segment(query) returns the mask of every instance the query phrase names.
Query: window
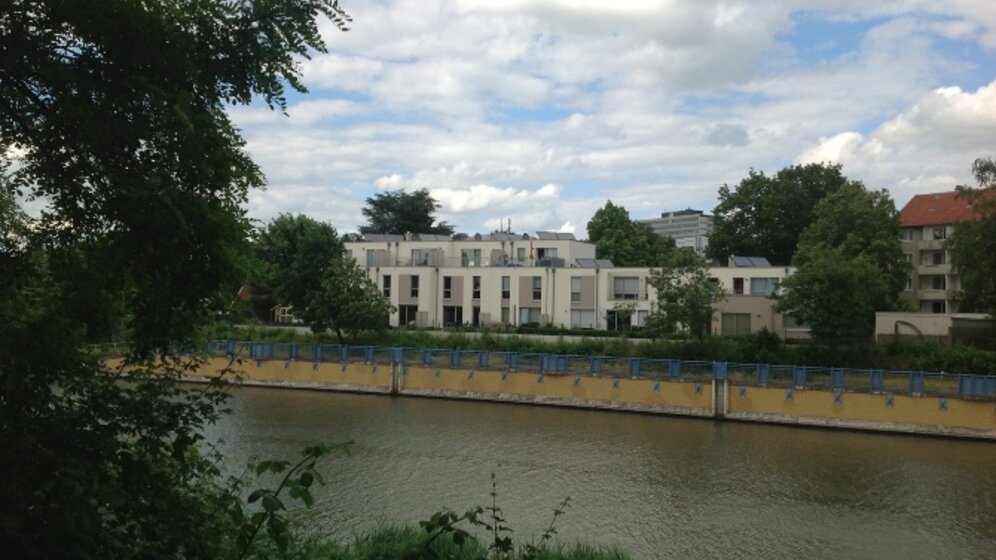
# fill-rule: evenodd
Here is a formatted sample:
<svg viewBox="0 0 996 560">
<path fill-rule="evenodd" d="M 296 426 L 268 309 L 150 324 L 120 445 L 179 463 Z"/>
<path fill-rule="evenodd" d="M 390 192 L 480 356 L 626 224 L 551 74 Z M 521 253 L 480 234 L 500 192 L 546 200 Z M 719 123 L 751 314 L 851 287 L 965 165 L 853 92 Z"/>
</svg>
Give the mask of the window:
<svg viewBox="0 0 996 560">
<path fill-rule="evenodd" d="M 372 267 L 377 266 L 379 260 L 378 258 L 381 251 L 377 250 L 366 250 L 366 267 Z"/>
<path fill-rule="evenodd" d="M 913 254 L 911 253 L 903 253 L 903 258 L 904 262 L 908 263 L 912 263 L 913 261 Z"/>
<path fill-rule="evenodd" d="M 900 241 L 913 241 L 913 230 L 908 228 L 903 228 L 905 229 L 900 229 L 899 236 Z"/>
<path fill-rule="evenodd" d="M 520 324 L 539 323 L 540 321 L 540 308 L 524 308 L 520 308 Z"/>
<path fill-rule="evenodd" d="M 534 276 L 532 279 L 532 300 L 540 300 L 542 297 L 542 277 L 538 276 Z"/>
<path fill-rule="evenodd" d="M 382 280 L 383 292 L 384 297 L 390 298 L 391 292 L 392 277 L 389 275 L 384 275 Z"/>
<path fill-rule="evenodd" d="M 413 266 L 423 266 L 428 265 L 429 261 L 429 250 L 421 249 L 411 249 L 411 260 Z"/>
<path fill-rule="evenodd" d="M 721 319 L 721 334 L 725 336 L 732 336 L 745 335 L 750 333 L 750 313 L 723 313 Z"/>
<path fill-rule="evenodd" d="M 932 229 L 932 240 L 941 240 L 946 239 L 946 227 L 942 226 L 940 227 L 936 227 Z"/>
<path fill-rule="evenodd" d="M 595 320 L 596 318 L 595 311 L 590 309 L 575 309 L 571 311 L 571 328 L 591 329 L 595 329 Z"/>
<path fill-rule="evenodd" d="M 481 276 L 472 276 L 472 299 L 480 299 L 481 295 Z"/>
<path fill-rule="evenodd" d="M 410 297 L 415 298 L 419 296 L 419 275 L 412 275 L 411 280 Z"/>
<path fill-rule="evenodd" d="M 785 330 L 792 329 L 809 329 L 808 325 L 801 322 L 795 317 L 791 315 L 785 315 L 783 318 L 783 326 Z"/>
<path fill-rule="evenodd" d="M 463 249 L 461 252 L 461 265 L 464 266 L 473 266 L 471 267 L 481 266 L 481 249 Z"/>
<path fill-rule="evenodd" d="M 930 276 L 922 276 L 920 279 L 920 288 L 930 290 L 942 290 L 946 289 L 946 277 L 942 275 L 932 275 Z"/>
<path fill-rule="evenodd" d="M 750 293 L 753 295 L 759 295 L 770 296 L 776 291 L 778 279 L 774 278 L 752 278 L 750 281 Z"/>
<path fill-rule="evenodd" d="M 913 287 L 913 282 L 912 277 L 907 277 L 904 289 L 904 291 L 912 291 Z"/>
<path fill-rule="evenodd" d="M 558 256 L 557 248 L 537 248 L 537 259 L 554 258 Z"/>
<path fill-rule="evenodd" d="M 573 276 L 571 279 L 571 302 L 576 303 L 581 301 L 581 277 Z"/>
<path fill-rule="evenodd" d="M 510 308 L 506 306 L 501 307 L 501 324 L 510 324 Z"/>
<path fill-rule="evenodd" d="M 639 289 L 639 278 L 635 277 L 615 277 L 613 280 L 613 299 L 620 300 L 634 300 L 638 299 Z"/>
<path fill-rule="evenodd" d="M 452 295 L 452 277 L 448 276 L 443 276 L 443 299 L 450 299 Z"/>
<path fill-rule="evenodd" d="M 506 300 L 510 298 L 510 276 L 501 276 L 501 298 Z"/>
<path fill-rule="evenodd" d="M 926 313 L 939 313 L 941 314 L 946 313 L 946 301 L 921 301 L 921 312 Z"/>
<path fill-rule="evenodd" d="M 945 253 L 942 251 L 921 251 L 921 265 L 930 266 L 937 266 L 945 264 Z"/>
<path fill-rule="evenodd" d="M 733 294 L 744 294 L 744 278 L 733 278 Z"/>
<path fill-rule="evenodd" d="M 522 247 L 520 247 L 516 249 L 516 257 L 517 261 L 521 262 L 527 260 L 526 258 L 527 256 L 526 249 Z"/>
</svg>

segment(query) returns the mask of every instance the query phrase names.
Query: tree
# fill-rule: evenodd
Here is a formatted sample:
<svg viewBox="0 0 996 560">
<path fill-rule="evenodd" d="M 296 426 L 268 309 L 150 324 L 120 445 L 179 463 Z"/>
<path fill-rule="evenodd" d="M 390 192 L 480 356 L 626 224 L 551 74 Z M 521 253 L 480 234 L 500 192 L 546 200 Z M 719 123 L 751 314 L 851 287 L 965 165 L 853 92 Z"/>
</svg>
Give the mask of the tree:
<svg viewBox="0 0 996 560">
<path fill-rule="evenodd" d="M 272 291 L 274 304 L 292 305 L 297 316 L 310 324 L 315 320 L 308 310 L 322 288 L 323 279 L 333 262 L 344 259 L 344 247 L 334 228 L 329 224 L 317 221 L 304 215 L 282 214 L 273 220 L 264 228 L 260 230 L 255 245 L 260 264 L 257 284 L 263 288 L 263 292 Z"/>
<path fill-rule="evenodd" d="M 331 329 L 335 331 L 340 344 L 344 343 L 343 330 L 347 331 L 353 340 L 362 330 L 381 330 L 386 326 L 388 315 L 395 310 L 388 300 L 381 294 L 376 285 L 353 259 L 334 259 L 329 263 L 321 282 L 321 289 L 316 293 L 308 311 L 314 322 L 312 328 L 317 332 Z"/>
<path fill-rule="evenodd" d="M 631 267 L 658 266 L 666 262 L 675 248 L 674 239 L 655 235 L 647 225 L 631 220 L 628 212 L 624 207 L 615 205 L 611 201 L 607 201 L 605 206 L 597 211 L 587 224 L 588 240 L 595 245 L 597 258 L 611 260 L 616 266 Z"/>
<path fill-rule="evenodd" d="M 848 256 L 841 248 L 822 245 L 806 251 L 805 264 L 799 267 L 794 274 L 781 282 L 782 292 L 778 297 L 779 312 L 790 313 L 801 322 L 809 325 L 814 339 L 833 344 L 847 340 L 867 339 L 874 331 L 875 311 L 881 310 L 882 295 L 888 292 L 887 278 L 869 256 Z"/>
<path fill-rule="evenodd" d="M 453 235 L 454 227 L 445 221 L 437 222 L 432 214 L 441 207 L 425 188 L 412 192 L 398 191 L 379 193 L 367 199 L 362 211 L 369 224 L 360 227 L 361 233 L 368 234 L 374 233 L 387 234 L 422 233 L 445 235 Z"/>
<path fill-rule="evenodd" d="M 660 268 L 651 270 L 648 282 L 655 290 L 657 299 L 647 320 L 646 328 L 656 335 L 675 333 L 682 329 L 686 330 L 700 340 L 709 333 L 714 313 L 714 305 L 723 299 L 720 286 L 709 278 L 707 262 L 689 250 L 679 250 L 674 252 L 671 258 Z"/>
<path fill-rule="evenodd" d="M 788 265 L 796 251 L 801 234 L 816 216 L 815 208 L 820 200 L 849 183 L 842 174 L 840 165 L 809 164 L 784 168 L 771 178 L 754 170 L 734 188 L 724 184 L 719 190 L 719 203 L 714 210 L 714 232 L 710 235 L 707 256 L 725 262 L 731 255 L 764 256 L 774 265 Z"/>
<path fill-rule="evenodd" d="M 222 287 L 243 277 L 239 267 L 249 228 L 241 207 L 249 190 L 264 181 L 226 111 L 230 104 L 247 104 L 257 95 L 272 108 L 285 109 L 284 85 L 303 92 L 297 58 L 325 48 L 315 19 L 323 14 L 342 27 L 347 19 L 334 2 L 315 0 L 297 2 L 103 1 L 76 2 L 11 0 L 0 14 L 0 160 L 16 160 L 14 167 L 0 163 L 5 200 L 15 193 L 44 202 L 43 214 L 16 231 L 3 231 L 0 265 L 0 445 L 3 449 L 0 525 L 0 547 L 26 557 L 218 558 L 233 539 L 228 513 L 233 495 L 220 483 L 216 466 L 196 449 L 204 422 L 214 421 L 222 394 L 216 391 L 187 391 L 173 380 L 189 365 L 174 358 L 173 349 L 194 341 L 194 330 L 208 315 L 205 302 Z M 159 375 L 141 367 L 128 374 L 126 385 L 106 373 L 85 345 L 97 331 L 91 313 L 107 314 L 109 299 L 127 321 L 133 364 L 156 355 Z"/>
<path fill-rule="evenodd" d="M 874 332 L 874 312 L 896 309 L 910 266 L 904 261 L 899 241 L 899 216 L 894 204 L 886 191 L 869 191 L 859 183 L 848 183 L 822 200 L 815 209 L 817 218 L 802 234 L 798 251 L 793 259 L 797 272 L 782 282 L 782 291 L 778 305 L 781 311 L 790 313 L 811 327 L 813 337 L 827 341 L 868 338 Z M 856 278 L 841 278 L 850 273 Z"/>
<path fill-rule="evenodd" d="M 960 310 L 966 312 L 982 312 L 996 318 L 996 234 L 996 158 L 977 158 L 973 164 L 973 171 L 979 187 L 959 187 L 960 195 L 973 207 L 976 219 L 958 224 L 946 246 L 951 251 L 952 263 L 960 277 L 960 287 L 956 294 Z"/>
</svg>

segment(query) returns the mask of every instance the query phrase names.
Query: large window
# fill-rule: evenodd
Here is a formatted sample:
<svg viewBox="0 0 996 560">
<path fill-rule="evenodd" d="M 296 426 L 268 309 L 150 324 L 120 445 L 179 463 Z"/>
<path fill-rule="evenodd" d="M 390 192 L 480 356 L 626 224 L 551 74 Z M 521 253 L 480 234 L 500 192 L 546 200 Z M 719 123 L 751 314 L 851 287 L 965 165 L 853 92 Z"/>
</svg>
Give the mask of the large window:
<svg viewBox="0 0 996 560">
<path fill-rule="evenodd" d="M 542 277 L 538 276 L 534 276 L 532 279 L 532 300 L 540 300 L 542 297 Z"/>
<path fill-rule="evenodd" d="M 470 266 L 474 267 L 481 266 L 481 249 L 463 249 L 461 252 L 461 266 Z"/>
<path fill-rule="evenodd" d="M 501 323 L 506 325 L 510 323 L 510 308 L 504 305 L 501 309 Z"/>
<path fill-rule="evenodd" d="M 588 309 L 575 309 L 571 311 L 571 328 L 591 329 L 595 328 L 596 315 L 594 310 Z"/>
<path fill-rule="evenodd" d="M 520 315 L 519 319 L 520 324 L 539 323 L 540 321 L 540 308 L 528 308 L 524 307 L 519 309 Z"/>
<path fill-rule="evenodd" d="M 932 232 L 931 238 L 934 240 L 942 240 L 946 239 L 946 227 L 942 226 L 932 228 Z"/>
<path fill-rule="evenodd" d="M 481 276 L 472 276 L 472 299 L 480 299 L 481 295 Z"/>
<path fill-rule="evenodd" d="M 450 299 L 452 296 L 452 277 L 448 276 L 443 276 L 443 299 Z"/>
<path fill-rule="evenodd" d="M 775 291 L 778 280 L 775 278 L 752 278 L 750 282 L 750 293 L 753 295 L 760 295 L 771 296 Z"/>
<path fill-rule="evenodd" d="M 943 275 L 920 276 L 920 288 L 926 290 L 942 290 L 946 289 L 946 277 Z"/>
<path fill-rule="evenodd" d="M 639 299 L 639 277 L 615 277 L 613 280 L 613 299 L 618 300 L 635 300 Z"/>
<path fill-rule="evenodd" d="M 429 250 L 423 249 L 411 249 L 411 257 L 412 265 L 417 266 L 423 266 L 428 265 L 429 261 Z"/>
<path fill-rule="evenodd" d="M 501 299 L 505 300 L 510 299 L 510 276 L 501 276 Z"/>
<path fill-rule="evenodd" d="M 419 297 L 419 275 L 412 275 L 411 278 L 410 297 L 415 298 Z"/>
<path fill-rule="evenodd" d="M 739 295 L 744 293 L 744 278 L 733 278 L 733 294 Z"/>
<path fill-rule="evenodd" d="M 921 265 L 930 266 L 939 266 L 945 264 L 945 255 L 944 251 L 921 251 Z"/>
<path fill-rule="evenodd" d="M 522 262 L 527 260 L 527 252 L 526 248 L 520 247 L 516 249 L 516 257 L 517 261 Z"/>
<path fill-rule="evenodd" d="M 389 275 L 383 275 L 382 283 L 383 289 L 383 296 L 390 299 L 391 293 L 392 277 Z"/>
<path fill-rule="evenodd" d="M 900 229 L 899 236 L 900 241 L 913 241 L 913 230 L 908 228 L 903 228 L 905 229 Z"/>
<path fill-rule="evenodd" d="M 577 276 L 573 276 L 571 279 L 571 302 L 576 303 L 581 301 L 581 277 Z"/>
<path fill-rule="evenodd" d="M 739 335 L 745 335 L 751 333 L 750 324 L 751 317 L 749 313 L 723 313 L 721 319 L 721 332 L 724 336 Z"/>
</svg>

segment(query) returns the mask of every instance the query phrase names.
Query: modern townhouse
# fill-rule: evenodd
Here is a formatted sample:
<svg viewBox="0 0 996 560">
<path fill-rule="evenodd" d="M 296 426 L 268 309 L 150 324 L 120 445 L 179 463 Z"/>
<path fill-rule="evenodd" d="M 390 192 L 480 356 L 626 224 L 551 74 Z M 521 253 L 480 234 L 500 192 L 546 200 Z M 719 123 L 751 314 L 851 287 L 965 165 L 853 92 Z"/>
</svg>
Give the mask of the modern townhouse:
<svg viewBox="0 0 996 560">
<path fill-rule="evenodd" d="M 576 240 L 572 234 L 540 232 L 533 236 L 499 232 L 456 241 L 442 236 L 416 234 L 396 235 L 368 235 L 362 240 L 345 243 L 348 253 L 362 265 L 397 310 L 390 318 L 390 325 L 427 327 L 549 324 L 570 328 L 606 330 L 626 330 L 644 325 L 657 295 L 648 283 L 650 268 L 618 268 L 608 261 L 595 258 L 595 245 Z M 771 297 L 779 281 L 791 272 L 787 268 L 770 266 L 764 259 L 733 258 L 729 267 L 714 267 L 709 273 L 728 295 L 718 306 L 713 327 L 714 333 L 739 334 L 767 329 L 787 337 L 798 336 L 801 330 L 776 312 Z"/>
</svg>

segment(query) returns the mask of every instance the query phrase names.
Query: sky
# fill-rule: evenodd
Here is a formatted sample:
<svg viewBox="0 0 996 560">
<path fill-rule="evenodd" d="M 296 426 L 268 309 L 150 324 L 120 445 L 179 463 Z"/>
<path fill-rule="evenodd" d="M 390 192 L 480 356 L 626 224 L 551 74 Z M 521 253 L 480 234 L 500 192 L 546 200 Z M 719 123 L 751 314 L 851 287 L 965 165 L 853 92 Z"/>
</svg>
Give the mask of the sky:
<svg viewBox="0 0 996 560">
<path fill-rule="evenodd" d="M 248 216 L 264 223 L 282 213 L 304 213 L 349 233 L 365 222 L 360 210 L 367 198 L 386 190 L 426 188 L 441 205 L 438 215 L 464 233 L 492 232 L 510 220 L 514 232 L 565 231 L 584 239 L 589 218 L 609 200 L 628 209 L 633 219 L 689 208 L 712 211 L 721 185 L 735 185 L 753 169 L 771 173 L 790 165 L 817 162 L 841 163 L 845 175 L 875 189 L 888 189 L 899 209 L 915 194 L 944 191 L 973 182 L 971 167 L 974 158 L 996 156 L 996 7 L 993 0 L 630 0 L 339 0 L 355 22 L 345 34 L 326 21 L 320 26 L 329 51 L 300 61 L 307 95 L 290 94 L 286 115 L 262 105 L 229 108 L 250 152 L 267 177 L 268 188 L 250 194 Z"/>
</svg>

